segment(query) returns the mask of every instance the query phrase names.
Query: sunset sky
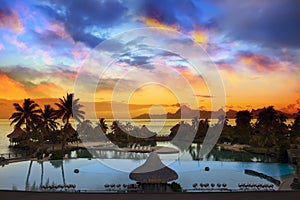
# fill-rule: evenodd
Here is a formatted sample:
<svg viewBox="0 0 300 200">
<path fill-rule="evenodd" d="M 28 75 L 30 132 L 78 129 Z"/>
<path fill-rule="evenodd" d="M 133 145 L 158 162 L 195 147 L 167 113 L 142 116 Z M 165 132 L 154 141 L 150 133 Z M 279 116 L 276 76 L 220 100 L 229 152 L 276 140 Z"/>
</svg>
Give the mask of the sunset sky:
<svg viewBox="0 0 300 200">
<path fill-rule="evenodd" d="M 119 104 L 130 104 L 133 114 L 145 113 L 155 104 L 151 112 L 163 113 L 167 111 L 172 112 L 178 109 L 178 105 L 185 104 L 192 108 L 211 110 L 220 107 L 237 110 L 259 108 L 273 104 L 276 109 L 291 113 L 295 112 L 300 106 L 300 1 L 290 0 L 262 1 L 252 0 L 243 1 L 233 0 L 183 0 L 179 1 L 163 0 L 77 0 L 73 1 L 63 0 L 26 1 L 8 0 L 0 0 L 0 100 L 1 109 L 12 100 L 51 98 L 59 98 L 71 92 L 80 90 L 84 92 L 74 94 L 84 102 L 90 101 L 88 89 L 94 80 L 98 85 L 93 95 L 95 101 L 104 103 L 113 101 Z M 182 34 L 179 39 L 166 36 L 157 37 L 155 32 L 148 38 L 138 37 L 139 28 L 157 27 L 161 30 Z M 218 85 L 222 81 L 226 103 L 220 103 L 211 108 L 212 100 L 219 98 Z M 202 73 L 197 73 L 190 62 L 193 58 L 203 60 L 203 65 L 195 67 Z M 220 78 L 218 83 L 210 77 L 205 78 L 206 74 L 212 72 L 212 65 Z M 100 49 L 101 59 L 87 60 L 92 53 Z M 80 86 L 76 85 L 81 74 L 90 74 Z M 149 49 L 154 43 L 161 45 L 164 49 Z M 200 55 L 196 52 L 199 47 L 206 53 Z M 181 51 L 190 58 L 177 54 Z M 131 47 L 140 47 L 134 52 Z M 209 57 L 211 64 L 205 64 Z M 102 60 L 102 55 L 105 55 L 106 60 Z M 113 63 L 107 64 L 111 58 Z M 148 34 L 152 31 L 144 31 Z"/>
</svg>

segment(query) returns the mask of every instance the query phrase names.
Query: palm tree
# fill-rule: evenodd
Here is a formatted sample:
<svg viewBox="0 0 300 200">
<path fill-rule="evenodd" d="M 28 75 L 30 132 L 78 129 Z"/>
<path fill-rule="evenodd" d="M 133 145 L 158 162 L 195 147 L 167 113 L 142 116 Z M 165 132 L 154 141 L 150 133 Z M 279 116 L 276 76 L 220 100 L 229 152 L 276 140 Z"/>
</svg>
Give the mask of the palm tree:
<svg viewBox="0 0 300 200">
<path fill-rule="evenodd" d="M 44 110 L 41 109 L 41 121 L 44 129 L 49 130 L 56 130 L 58 123 L 56 121 L 57 117 L 56 112 L 56 110 L 49 105 L 44 105 Z"/>
<path fill-rule="evenodd" d="M 80 138 L 86 140 L 90 141 L 94 139 L 95 139 L 94 130 L 92 122 L 90 120 L 86 120 L 78 124 L 77 128 L 77 132 L 78 132 Z"/>
<path fill-rule="evenodd" d="M 28 191 L 29 189 L 30 184 L 29 183 L 29 179 L 32 167 L 33 161 L 34 160 L 31 160 L 29 165 L 29 169 L 28 169 L 26 181 L 25 186 L 25 191 Z"/>
<path fill-rule="evenodd" d="M 99 120 L 99 124 L 98 122 L 97 125 L 94 129 L 94 133 L 95 135 L 98 139 L 98 141 L 107 141 L 107 136 L 106 138 L 107 130 L 109 129 L 106 123 L 104 118 L 100 118 Z"/>
<path fill-rule="evenodd" d="M 248 110 L 244 110 L 242 111 L 238 111 L 236 115 L 236 126 L 238 127 L 245 128 L 251 126 L 251 125 L 250 121 L 251 123 L 252 116 L 251 112 L 249 112 Z"/>
<path fill-rule="evenodd" d="M 56 121 L 57 118 L 55 109 L 53 108 L 49 105 L 44 105 L 44 109 L 41 109 L 40 119 L 41 121 L 40 125 L 40 129 L 42 134 L 42 138 L 45 139 L 45 138 L 49 139 L 51 133 L 52 135 L 57 128 L 58 124 Z"/>
<path fill-rule="evenodd" d="M 70 127 L 70 118 L 72 118 L 77 121 L 80 122 L 84 119 L 84 111 L 80 110 L 81 107 L 83 107 L 82 105 L 78 103 L 79 99 L 75 99 L 74 101 L 74 95 L 73 93 L 69 94 L 67 92 L 67 96 L 59 99 L 60 102 L 54 104 L 59 107 L 58 108 L 56 112 L 56 115 L 57 117 L 62 119 L 63 123 L 65 123 L 64 128 L 62 129 L 66 130 L 69 125 Z M 64 150 L 65 144 L 67 139 L 65 133 L 62 133 L 62 150 Z"/>
<path fill-rule="evenodd" d="M 257 121 L 255 125 L 255 126 L 259 133 L 260 131 L 261 133 L 261 139 L 262 145 L 266 147 L 268 152 L 270 151 L 268 150 L 276 144 L 276 138 L 275 131 L 279 128 L 280 124 L 279 122 L 279 118 L 276 111 L 273 106 L 270 106 L 266 108 L 264 107 L 262 111 L 259 113 Z"/>
<path fill-rule="evenodd" d="M 297 138 L 300 138 L 300 109 L 298 109 L 298 112 L 294 114 L 294 121 L 291 127 L 291 141 L 295 143 L 297 140 Z"/>
<path fill-rule="evenodd" d="M 40 189 L 43 185 L 44 169 L 43 162 L 44 161 L 38 161 L 38 162 L 41 166 L 41 171 L 40 184 Z"/>
<path fill-rule="evenodd" d="M 234 142 L 244 144 L 249 144 L 250 140 L 251 133 L 253 130 L 252 126 L 251 125 L 252 114 L 248 110 L 244 110 L 242 111 L 238 111 L 236 115 L 236 125 L 234 128 Z"/>
<path fill-rule="evenodd" d="M 50 162 L 53 167 L 56 168 L 61 168 L 62 179 L 63 181 L 63 185 L 66 185 L 66 180 L 64 171 L 64 167 L 63 164 L 64 166 L 64 161 L 62 160 L 51 160 Z"/>
<path fill-rule="evenodd" d="M 108 129 L 108 127 L 106 123 L 104 118 L 100 118 L 99 121 L 99 125 L 104 134 L 106 134 L 106 133 Z"/>
<path fill-rule="evenodd" d="M 12 116 L 8 119 L 12 119 L 12 121 L 10 125 L 14 124 L 19 127 L 24 124 L 26 127 L 26 131 L 29 132 L 34 130 L 37 123 L 40 117 L 39 115 L 41 111 L 37 108 L 39 107 L 38 104 L 37 104 L 29 98 L 25 99 L 22 105 L 22 107 L 20 104 L 16 103 L 13 104 L 16 110 L 16 112 L 12 114 Z"/>
<path fill-rule="evenodd" d="M 62 118 L 62 121 L 66 124 L 64 125 L 69 124 L 70 117 L 77 121 L 80 122 L 84 119 L 84 116 L 85 112 L 79 109 L 84 106 L 78 103 L 79 99 L 75 99 L 74 101 L 74 95 L 73 93 L 69 94 L 67 92 L 67 96 L 62 98 L 59 98 L 60 103 L 55 103 L 56 106 L 58 106 L 58 110 L 56 111 L 57 117 Z"/>
</svg>

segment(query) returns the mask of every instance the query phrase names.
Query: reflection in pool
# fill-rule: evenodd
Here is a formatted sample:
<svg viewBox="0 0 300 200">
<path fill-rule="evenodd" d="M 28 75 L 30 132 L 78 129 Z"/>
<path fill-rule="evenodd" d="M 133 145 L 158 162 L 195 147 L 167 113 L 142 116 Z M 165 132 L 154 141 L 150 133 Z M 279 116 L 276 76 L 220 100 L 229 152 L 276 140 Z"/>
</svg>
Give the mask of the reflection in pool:
<svg viewBox="0 0 300 200">
<path fill-rule="evenodd" d="M 46 185 L 76 185 L 76 190 L 87 191 L 106 191 L 105 184 L 134 184 L 135 182 L 129 179 L 129 173 L 134 169 L 144 163 L 146 159 L 81 159 L 76 159 L 52 161 L 28 161 L 9 164 L 0 168 L 0 189 L 9 190 L 41 190 L 39 186 Z M 193 184 L 207 183 L 216 185 L 225 183 L 228 189 L 238 190 L 243 183 L 252 185 L 259 184 L 272 184 L 268 180 L 253 176 L 248 175 L 244 173 L 245 169 L 253 170 L 275 178 L 279 179 L 286 175 L 290 175 L 294 170 L 289 164 L 267 163 L 245 162 L 202 161 L 180 160 L 174 161 L 163 159 L 163 163 L 177 172 L 179 177 L 176 182 L 180 184 L 184 190 L 192 191 Z M 75 168 L 79 170 L 79 173 L 74 173 Z M 205 171 L 205 167 L 209 167 L 209 171 Z M 279 189 L 275 185 L 274 190 Z"/>
</svg>

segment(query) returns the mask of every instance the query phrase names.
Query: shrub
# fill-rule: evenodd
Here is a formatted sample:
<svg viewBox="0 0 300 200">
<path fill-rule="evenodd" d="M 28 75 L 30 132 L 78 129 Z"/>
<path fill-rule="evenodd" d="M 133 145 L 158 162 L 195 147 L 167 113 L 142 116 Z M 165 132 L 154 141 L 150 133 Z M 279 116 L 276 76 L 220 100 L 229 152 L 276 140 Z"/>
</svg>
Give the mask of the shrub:
<svg viewBox="0 0 300 200">
<path fill-rule="evenodd" d="M 51 160 L 62 160 L 64 155 L 63 154 L 60 150 L 56 150 L 58 151 L 53 151 L 51 156 L 50 159 Z"/>
<path fill-rule="evenodd" d="M 182 192 L 182 188 L 181 185 L 175 182 L 172 182 L 171 184 L 171 188 L 173 192 Z"/>
</svg>

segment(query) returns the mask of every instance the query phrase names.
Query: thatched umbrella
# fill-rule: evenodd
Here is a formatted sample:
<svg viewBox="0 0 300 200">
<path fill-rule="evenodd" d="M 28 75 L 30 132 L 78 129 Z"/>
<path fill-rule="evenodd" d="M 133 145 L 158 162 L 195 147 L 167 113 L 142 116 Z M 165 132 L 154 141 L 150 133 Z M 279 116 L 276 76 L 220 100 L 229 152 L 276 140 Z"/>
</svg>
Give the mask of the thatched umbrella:
<svg viewBox="0 0 300 200">
<path fill-rule="evenodd" d="M 173 170 L 163 164 L 160 159 L 156 152 L 151 152 L 145 163 L 134 170 L 129 175 L 130 179 L 134 180 L 143 184 L 149 184 L 166 183 L 170 181 L 176 180 L 178 178 L 178 174 Z"/>
<path fill-rule="evenodd" d="M 156 135 L 156 133 L 151 131 L 144 125 L 143 125 L 140 130 L 141 136 L 145 138 L 148 138 Z"/>
</svg>

